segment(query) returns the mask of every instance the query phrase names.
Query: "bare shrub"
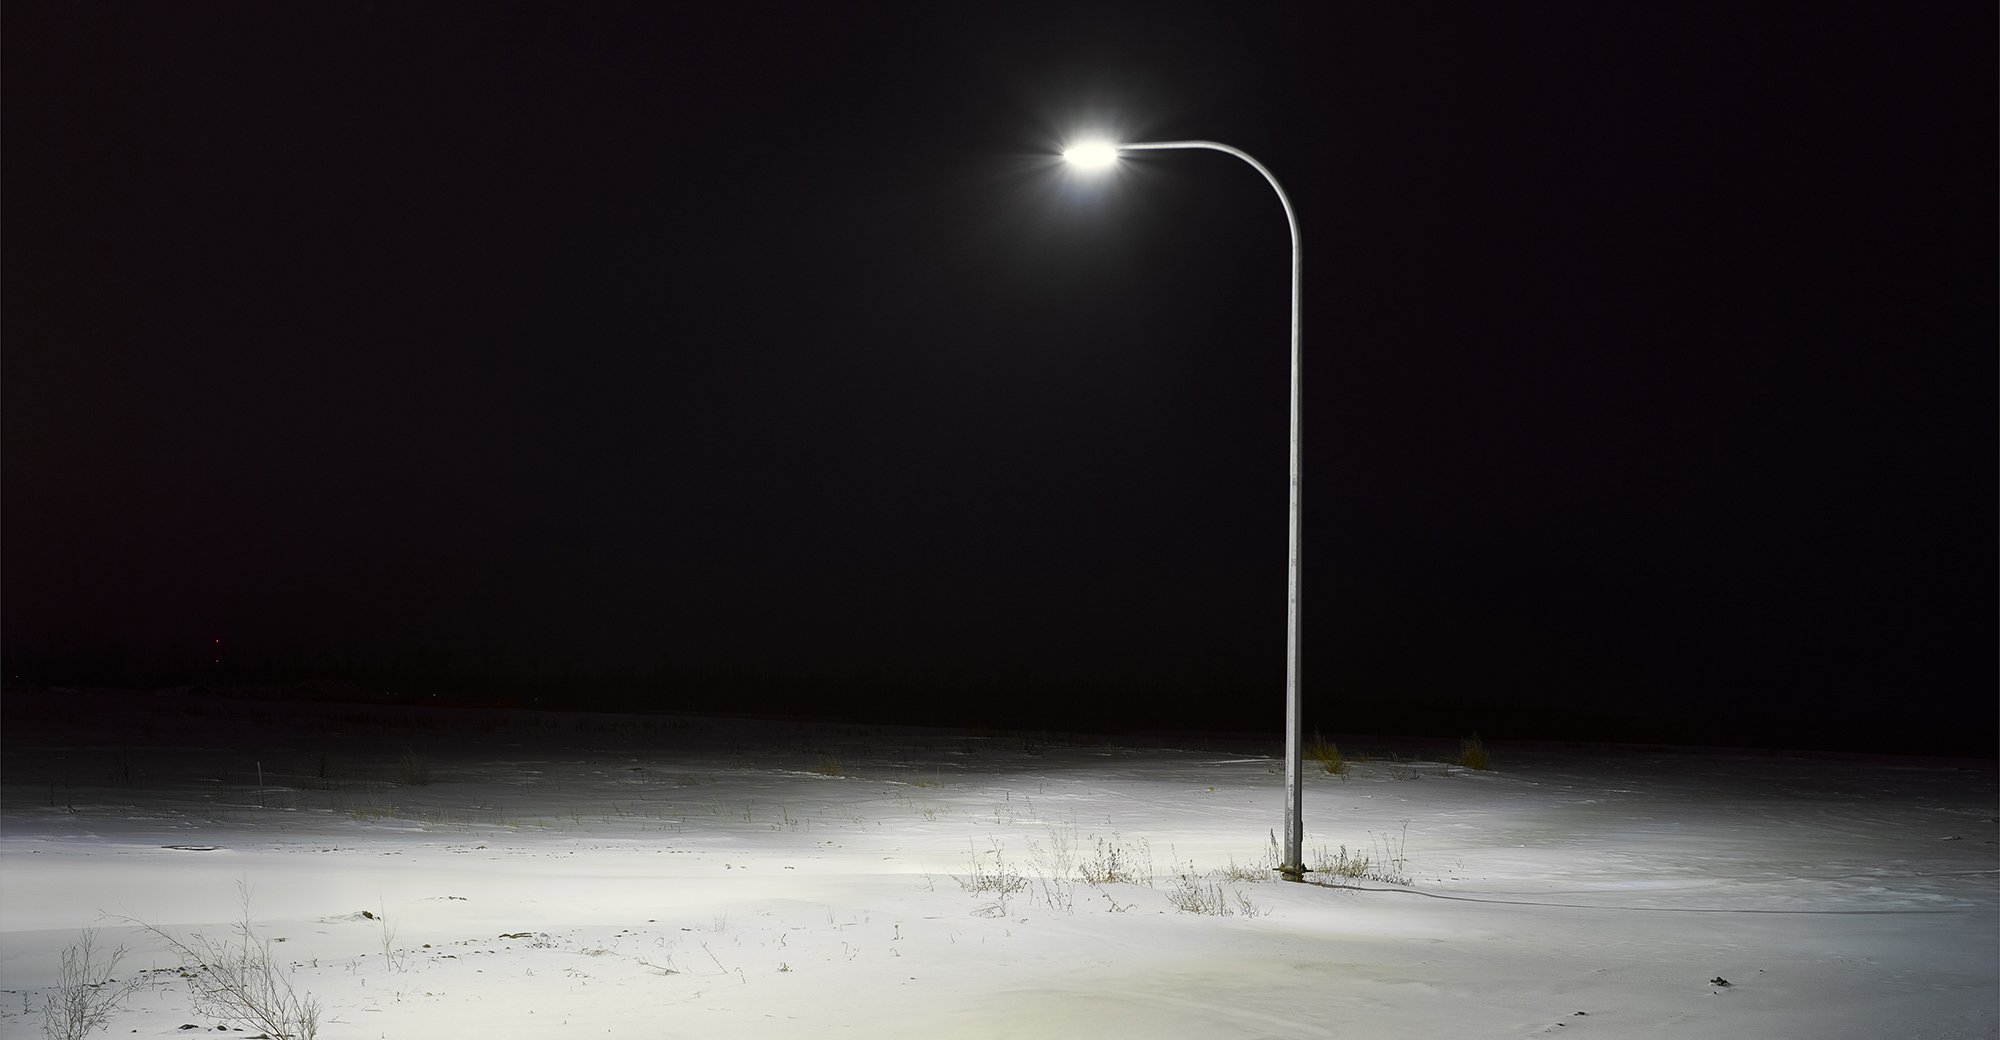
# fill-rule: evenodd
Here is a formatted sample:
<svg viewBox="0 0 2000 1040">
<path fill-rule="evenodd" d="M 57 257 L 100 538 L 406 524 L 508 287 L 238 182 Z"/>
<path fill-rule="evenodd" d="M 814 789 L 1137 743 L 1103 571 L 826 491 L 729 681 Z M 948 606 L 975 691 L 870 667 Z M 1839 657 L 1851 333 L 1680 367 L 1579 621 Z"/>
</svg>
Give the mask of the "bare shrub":
<svg viewBox="0 0 2000 1040">
<path fill-rule="evenodd" d="M 240 1022 L 277 1040 L 315 1040 L 321 1007 L 316 997 L 295 990 L 286 967 L 274 956 L 271 940 L 256 936 L 250 913 L 250 887 L 239 881 L 241 919 L 231 925 L 229 937 L 210 938 L 194 932 L 184 939 L 163 929 L 137 921 L 132 921 L 163 942 L 179 962 L 179 976 L 188 983 L 194 1013 L 222 1020 Z"/>
<path fill-rule="evenodd" d="M 111 978 L 126 951 L 122 945 L 101 958 L 94 930 L 83 930 L 78 944 L 67 948 L 61 956 L 59 979 L 54 993 L 43 1000 L 43 1031 L 48 1040 L 79 1040 L 107 1026 L 109 1018 L 132 993 L 144 984 L 138 976 L 121 982 Z"/>
</svg>

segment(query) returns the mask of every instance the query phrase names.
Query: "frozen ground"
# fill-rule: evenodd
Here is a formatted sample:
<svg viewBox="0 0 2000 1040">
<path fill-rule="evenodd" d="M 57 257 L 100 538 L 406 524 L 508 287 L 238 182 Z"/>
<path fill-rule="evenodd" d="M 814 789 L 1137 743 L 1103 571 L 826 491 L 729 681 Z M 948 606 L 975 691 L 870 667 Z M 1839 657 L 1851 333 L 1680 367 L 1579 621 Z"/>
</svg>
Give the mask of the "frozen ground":
<svg viewBox="0 0 2000 1040">
<path fill-rule="evenodd" d="M 1317 873 L 1307 885 L 1265 880 L 1282 799 L 1271 744 L 1181 746 L 639 716 L 499 715 L 326 706 L 287 708 L 194 697 L 8 691 L 0 815 L 0 1038 L 41 1036 L 41 1006 L 81 928 L 129 949 L 117 977 L 177 963 L 135 920 L 183 937 L 226 935 L 246 883 L 256 929 L 323 1009 L 319 1037 L 926 1037 L 1976 1037 L 2000 1037 L 2000 866 L 1994 763 L 1497 745 L 1488 773 L 1444 765 L 1457 748 L 1414 746 L 1306 784 L 1307 856 L 1366 876 Z M 185 1036 L 238 1024 L 196 1014 L 175 972 L 159 972 L 112 1017 L 106 1035 Z M 1179 909 L 1219 898 L 1226 915 Z"/>
</svg>

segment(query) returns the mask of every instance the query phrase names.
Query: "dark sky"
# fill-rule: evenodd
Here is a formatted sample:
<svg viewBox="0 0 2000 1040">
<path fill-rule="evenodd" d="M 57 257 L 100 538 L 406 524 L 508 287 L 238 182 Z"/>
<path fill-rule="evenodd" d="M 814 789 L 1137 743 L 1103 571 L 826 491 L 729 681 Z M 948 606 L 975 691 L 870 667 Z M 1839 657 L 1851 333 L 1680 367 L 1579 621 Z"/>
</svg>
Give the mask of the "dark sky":
<svg viewBox="0 0 2000 1040">
<path fill-rule="evenodd" d="M 1087 181 L 1053 159 L 1083 129 L 1134 139 L 1215 138 L 1257 155 L 1294 198 L 1305 242 L 1305 653 L 1311 725 L 1443 732 L 1605 716 L 1604 734 L 1702 739 L 1824 730 L 1854 744 L 1942 735 L 1992 753 L 1996 687 L 1996 83 L 1991 5 L 1064 5 L 735 5 L 47 4 L 5 6 L 4 75 L 4 635 L 17 663 L 55 645 L 189 649 L 223 638 L 233 660 L 417 658 L 464 670 L 630 669 L 685 677 L 745 672 L 826 681 L 827 711 L 868 714 L 874 678 L 914 675 L 926 702 L 999 695 L 1048 729 L 1093 712 L 1160 726 L 1262 727 L 1283 709 L 1287 251 L 1282 211 L 1255 171 L 1217 153 L 1154 153 Z"/>
</svg>

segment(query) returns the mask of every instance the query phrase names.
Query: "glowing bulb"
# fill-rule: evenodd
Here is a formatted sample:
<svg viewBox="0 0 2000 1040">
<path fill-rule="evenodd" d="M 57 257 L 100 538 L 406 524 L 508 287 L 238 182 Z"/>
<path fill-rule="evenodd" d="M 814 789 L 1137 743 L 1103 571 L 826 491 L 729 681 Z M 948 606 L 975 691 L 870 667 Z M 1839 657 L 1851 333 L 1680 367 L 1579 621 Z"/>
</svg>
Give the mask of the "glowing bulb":
<svg viewBox="0 0 2000 1040">
<path fill-rule="evenodd" d="M 1077 144 L 1065 149 L 1063 156 L 1065 161 L 1082 169 L 1091 170 L 1104 169 L 1115 163 L 1119 155 L 1117 145 L 1104 141 L 1090 141 Z"/>
</svg>

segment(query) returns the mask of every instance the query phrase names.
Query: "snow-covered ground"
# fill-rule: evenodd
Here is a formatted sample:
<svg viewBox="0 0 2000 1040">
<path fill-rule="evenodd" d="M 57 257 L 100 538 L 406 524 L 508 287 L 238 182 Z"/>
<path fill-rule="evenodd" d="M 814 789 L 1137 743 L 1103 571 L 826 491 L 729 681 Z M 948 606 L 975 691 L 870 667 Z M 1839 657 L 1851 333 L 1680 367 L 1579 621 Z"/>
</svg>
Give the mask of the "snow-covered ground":
<svg viewBox="0 0 2000 1040">
<path fill-rule="evenodd" d="M 179 937 L 223 938 L 245 907 L 300 990 L 322 1002 L 319 1037 L 941 1037 L 2000 1037 L 2000 865 L 1994 763 L 1611 748 L 1494 747 L 1490 772 L 1449 766 L 1457 746 L 1385 745 L 1343 777 L 1310 773 L 1305 793 L 1308 863 L 1349 866 L 1294 885 L 1270 879 L 1271 832 L 1280 825 L 1281 777 L 1269 743 L 1074 740 L 651 716 L 504 715 L 10 690 L 0 827 L 0 1037 L 38 1036 L 62 951 L 95 927 L 100 946 L 127 946 L 118 979 L 179 963 L 138 921 Z M 179 1036 L 244 1024 L 196 1014 L 178 972 L 162 971 L 112 1015 L 106 1035 Z"/>
</svg>

